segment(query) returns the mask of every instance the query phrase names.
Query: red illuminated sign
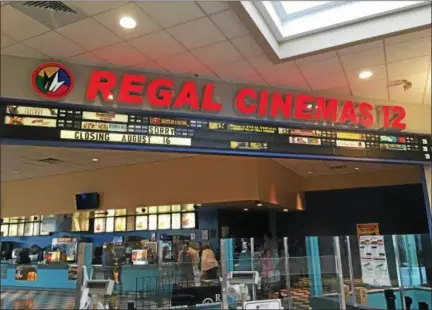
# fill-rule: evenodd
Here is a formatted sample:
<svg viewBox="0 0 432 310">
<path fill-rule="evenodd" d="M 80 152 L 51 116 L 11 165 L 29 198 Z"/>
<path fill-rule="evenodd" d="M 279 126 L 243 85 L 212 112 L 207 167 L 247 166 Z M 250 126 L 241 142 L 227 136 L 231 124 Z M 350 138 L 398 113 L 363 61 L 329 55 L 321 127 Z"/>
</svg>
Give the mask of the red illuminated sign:
<svg viewBox="0 0 432 310">
<path fill-rule="evenodd" d="M 157 108 L 167 108 L 175 110 L 200 111 L 214 114 L 222 111 L 223 104 L 214 100 L 214 83 L 204 83 L 202 96 L 198 96 L 198 87 L 195 81 L 186 81 L 175 96 L 173 90 L 175 86 L 173 80 L 166 78 L 159 78 L 148 81 L 145 75 L 124 74 L 120 80 L 117 75 L 108 71 L 92 71 L 86 95 L 86 100 L 95 101 L 97 96 L 101 96 L 104 101 L 114 101 L 120 103 L 135 105 L 143 105 L 144 93 L 150 105 Z M 373 126 L 377 114 L 374 107 L 366 102 L 361 102 L 357 105 L 348 100 L 339 105 L 340 99 L 301 94 L 293 94 L 264 90 L 258 91 L 252 88 L 241 88 L 233 101 L 236 109 L 241 116 L 251 116 L 300 121 L 318 121 L 331 122 L 335 124 L 359 124 L 365 127 Z M 382 106 L 383 127 L 402 130 L 407 127 L 403 121 L 406 115 L 404 108 L 397 106 Z M 114 91 L 118 88 L 118 95 L 114 98 Z"/>
</svg>

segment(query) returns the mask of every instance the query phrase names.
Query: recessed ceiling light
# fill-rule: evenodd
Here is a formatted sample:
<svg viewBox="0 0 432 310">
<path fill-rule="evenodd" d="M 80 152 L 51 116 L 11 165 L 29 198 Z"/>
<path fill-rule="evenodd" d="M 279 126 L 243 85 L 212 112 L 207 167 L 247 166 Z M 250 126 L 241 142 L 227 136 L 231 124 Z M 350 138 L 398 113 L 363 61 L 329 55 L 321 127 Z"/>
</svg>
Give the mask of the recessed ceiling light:
<svg viewBox="0 0 432 310">
<path fill-rule="evenodd" d="M 362 71 L 361 71 L 358 76 L 361 79 L 368 79 L 374 74 L 370 71 L 366 70 Z"/>
<path fill-rule="evenodd" d="M 202 204 L 196 204 L 197 208 L 198 207 L 202 206 Z"/>
<path fill-rule="evenodd" d="M 123 16 L 119 21 L 120 26 L 126 29 L 131 29 L 135 28 L 137 24 L 135 20 L 132 17 L 128 16 Z"/>
<path fill-rule="evenodd" d="M 256 206 L 261 207 L 263 204 L 259 202 L 258 203 L 257 201 Z"/>
<path fill-rule="evenodd" d="M 283 209 L 284 212 L 288 212 L 288 209 Z"/>
<path fill-rule="evenodd" d="M 245 207 L 244 211 L 248 211 L 247 207 L 246 209 Z"/>
<path fill-rule="evenodd" d="M 357 171 L 361 169 L 357 167 L 353 168 Z"/>
<path fill-rule="evenodd" d="M 109 99 L 107 100 L 113 100 L 114 98 L 115 97 L 111 94 L 110 95 L 109 94 L 107 98 Z"/>
<path fill-rule="evenodd" d="M 93 158 L 92 161 L 94 162 L 98 162 L 99 159 L 97 158 Z"/>
<path fill-rule="evenodd" d="M 313 173 L 314 172 L 310 171 L 308 173 L 309 175 Z"/>
</svg>

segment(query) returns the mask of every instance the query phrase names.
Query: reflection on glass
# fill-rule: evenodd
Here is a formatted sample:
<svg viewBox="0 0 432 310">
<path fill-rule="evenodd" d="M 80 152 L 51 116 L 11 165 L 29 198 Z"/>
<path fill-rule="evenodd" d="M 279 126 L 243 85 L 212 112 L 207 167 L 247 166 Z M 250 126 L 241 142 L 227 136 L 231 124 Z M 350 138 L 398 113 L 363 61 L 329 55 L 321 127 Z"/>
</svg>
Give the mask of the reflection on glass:
<svg viewBox="0 0 432 310">
<path fill-rule="evenodd" d="M 149 230 L 156 230 L 157 228 L 157 215 L 149 215 Z"/>
<path fill-rule="evenodd" d="M 142 216 L 137 216 L 136 219 L 136 230 L 147 230 L 148 228 L 148 216 L 144 215 Z"/>
<path fill-rule="evenodd" d="M 181 229 L 181 214 L 179 213 L 176 213 L 172 214 L 172 229 Z"/>
<path fill-rule="evenodd" d="M 170 229 L 171 223 L 170 224 L 171 219 L 171 215 L 169 214 L 162 214 L 158 216 L 158 229 L 162 230 L 165 229 Z"/>
<path fill-rule="evenodd" d="M 195 228 L 195 213 L 183 213 L 182 216 L 182 228 L 191 229 L 191 228 Z"/>
</svg>

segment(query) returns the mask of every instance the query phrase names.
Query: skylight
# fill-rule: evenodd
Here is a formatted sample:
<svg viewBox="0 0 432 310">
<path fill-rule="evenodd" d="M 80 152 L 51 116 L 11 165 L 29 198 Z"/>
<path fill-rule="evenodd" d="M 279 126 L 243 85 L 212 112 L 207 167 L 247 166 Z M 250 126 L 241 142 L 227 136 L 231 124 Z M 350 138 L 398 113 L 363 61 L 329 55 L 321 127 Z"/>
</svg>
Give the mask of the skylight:
<svg viewBox="0 0 432 310">
<path fill-rule="evenodd" d="M 279 31 L 278 37 L 283 40 L 301 35 L 349 24 L 388 14 L 412 7 L 421 5 L 426 1 L 263 1 L 263 5 Z"/>
</svg>

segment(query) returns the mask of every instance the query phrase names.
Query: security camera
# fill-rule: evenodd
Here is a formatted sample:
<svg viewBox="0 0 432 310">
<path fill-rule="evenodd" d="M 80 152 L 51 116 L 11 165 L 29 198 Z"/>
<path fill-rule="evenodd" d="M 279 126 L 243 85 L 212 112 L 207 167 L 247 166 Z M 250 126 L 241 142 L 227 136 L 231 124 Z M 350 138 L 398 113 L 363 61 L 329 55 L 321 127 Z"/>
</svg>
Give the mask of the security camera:
<svg viewBox="0 0 432 310">
<path fill-rule="evenodd" d="M 412 89 L 412 83 L 409 81 L 405 81 L 403 85 L 404 92 L 405 91 L 406 91 L 410 89 L 411 87 Z"/>
<path fill-rule="evenodd" d="M 146 208 L 142 208 L 141 211 L 142 213 L 146 213 Z"/>
</svg>

